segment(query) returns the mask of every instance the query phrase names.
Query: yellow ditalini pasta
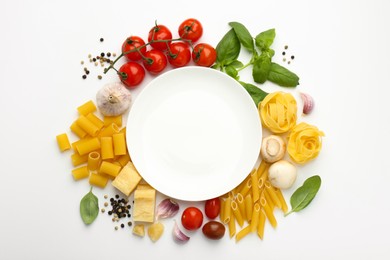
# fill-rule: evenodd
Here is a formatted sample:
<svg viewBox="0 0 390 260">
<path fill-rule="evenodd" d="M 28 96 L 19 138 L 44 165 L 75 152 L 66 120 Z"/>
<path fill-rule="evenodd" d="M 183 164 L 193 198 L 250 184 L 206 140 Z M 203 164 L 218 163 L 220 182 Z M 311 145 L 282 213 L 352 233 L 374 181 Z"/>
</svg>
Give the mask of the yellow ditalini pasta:
<svg viewBox="0 0 390 260">
<path fill-rule="evenodd" d="M 88 154 L 88 165 L 87 163 L 88 168 L 90 171 L 94 171 L 98 170 L 100 165 L 101 159 L 101 157 L 99 153 L 97 152 L 92 152 Z"/>
<path fill-rule="evenodd" d="M 295 126 L 297 118 L 297 105 L 296 101 L 293 96 L 289 93 L 279 91 L 277 92 L 269 93 L 259 105 L 259 112 L 263 126 L 264 126 L 274 133 L 284 133 L 288 131 Z"/>
<path fill-rule="evenodd" d="M 124 133 L 116 133 L 118 134 L 113 134 L 112 139 L 113 137 L 114 151 L 115 156 L 124 155 L 127 153 L 125 136 Z"/>
<path fill-rule="evenodd" d="M 84 131 L 77 123 L 77 121 L 74 121 L 70 127 L 71 131 L 76 134 L 79 138 L 83 138 L 87 136 L 87 132 Z"/>
<path fill-rule="evenodd" d="M 96 137 L 79 143 L 76 146 L 76 148 L 79 154 L 82 155 L 86 154 L 95 150 L 100 149 L 101 145 L 99 139 Z"/>
<path fill-rule="evenodd" d="M 108 126 L 102 129 L 98 135 L 99 137 L 103 137 L 107 136 L 112 137 L 112 135 L 120 132 L 120 130 L 118 126 L 115 124 L 113 123 Z"/>
<path fill-rule="evenodd" d="M 61 152 L 65 151 L 70 149 L 71 147 L 68 137 L 66 133 L 61 134 L 56 136 L 57 143 Z"/>
<path fill-rule="evenodd" d="M 95 125 L 83 115 L 80 115 L 76 122 L 80 127 L 81 128 L 89 135 L 93 137 L 95 137 L 99 132 L 99 128 Z"/>
<path fill-rule="evenodd" d="M 290 156 L 294 162 L 301 164 L 305 163 L 317 157 L 321 149 L 322 145 L 322 141 L 321 137 L 325 134 L 315 126 L 302 122 L 294 127 L 291 131 L 288 137 L 288 141 L 287 150 Z"/>
<path fill-rule="evenodd" d="M 89 182 L 90 184 L 98 187 L 103 188 L 107 185 L 109 179 L 105 176 L 100 174 L 91 173 L 89 178 Z"/>
<path fill-rule="evenodd" d="M 102 137 L 100 138 L 101 144 L 101 155 L 103 160 L 110 159 L 114 158 L 114 154 L 112 137 Z"/>
<path fill-rule="evenodd" d="M 87 178 L 89 176 L 89 172 L 87 166 L 83 166 L 72 170 L 72 175 L 75 180 L 79 180 L 85 178 Z"/>
<path fill-rule="evenodd" d="M 89 101 L 78 107 L 77 109 L 80 115 L 84 115 L 85 116 L 96 111 L 97 109 L 95 105 L 92 100 L 89 100 Z"/>
<path fill-rule="evenodd" d="M 92 113 L 90 113 L 85 117 L 96 126 L 97 126 L 100 131 L 104 126 L 104 122 L 94 114 Z"/>
<path fill-rule="evenodd" d="M 121 166 L 109 162 L 103 161 L 100 166 L 100 172 L 103 173 L 116 177 L 119 173 L 121 169 Z"/>
<path fill-rule="evenodd" d="M 118 115 L 120 116 L 105 116 L 104 119 L 104 125 L 107 126 L 108 126 L 113 123 L 117 125 L 119 127 L 123 126 L 122 125 L 122 115 Z"/>
<path fill-rule="evenodd" d="M 88 154 L 81 155 L 77 153 L 73 153 L 75 154 L 72 154 L 71 159 L 73 166 L 77 166 L 87 162 L 88 160 Z"/>
</svg>

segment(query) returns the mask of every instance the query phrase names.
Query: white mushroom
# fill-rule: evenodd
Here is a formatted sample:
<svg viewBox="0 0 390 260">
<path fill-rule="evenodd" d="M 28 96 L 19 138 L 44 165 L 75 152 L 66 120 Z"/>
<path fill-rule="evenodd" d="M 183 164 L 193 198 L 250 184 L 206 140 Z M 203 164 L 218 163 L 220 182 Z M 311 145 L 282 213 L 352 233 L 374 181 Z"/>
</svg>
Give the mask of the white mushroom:
<svg viewBox="0 0 390 260">
<path fill-rule="evenodd" d="M 275 135 L 271 135 L 269 136 L 264 138 L 262 142 L 261 150 L 260 152 L 263 160 L 268 163 L 273 163 L 280 160 L 284 157 L 286 149 L 286 145 L 282 138 L 279 136 Z"/>
<path fill-rule="evenodd" d="M 295 166 L 291 163 L 285 160 L 281 160 L 277 162 L 276 162 L 271 165 L 269 169 L 268 176 L 269 180 L 274 187 L 282 189 L 287 189 L 291 187 L 294 183 L 296 179 L 297 175 L 297 170 Z"/>
<path fill-rule="evenodd" d="M 123 114 L 127 110 L 128 110 L 131 104 L 131 94 L 127 88 L 123 84 L 119 82 L 111 83 L 105 85 L 98 91 L 96 96 L 97 106 L 100 112 L 105 116 L 117 116 Z"/>
</svg>

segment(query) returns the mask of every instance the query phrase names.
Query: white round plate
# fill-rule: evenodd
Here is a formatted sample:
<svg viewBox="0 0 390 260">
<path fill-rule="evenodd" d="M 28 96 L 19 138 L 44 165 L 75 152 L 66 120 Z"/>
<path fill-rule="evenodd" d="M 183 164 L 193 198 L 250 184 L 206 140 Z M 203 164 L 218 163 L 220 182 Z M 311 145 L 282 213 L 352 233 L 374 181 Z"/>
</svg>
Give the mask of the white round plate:
<svg viewBox="0 0 390 260">
<path fill-rule="evenodd" d="M 252 99 L 245 89 L 235 80 L 223 73 L 210 68 L 198 67 L 184 67 L 167 72 L 151 81 L 137 97 L 129 113 L 127 124 L 127 144 L 130 155 L 135 166 L 143 178 L 158 191 L 170 197 L 182 200 L 193 201 L 205 200 L 219 196 L 233 189 L 247 176 L 255 165 L 259 155 L 262 137 L 262 129 L 257 109 Z"/>
</svg>

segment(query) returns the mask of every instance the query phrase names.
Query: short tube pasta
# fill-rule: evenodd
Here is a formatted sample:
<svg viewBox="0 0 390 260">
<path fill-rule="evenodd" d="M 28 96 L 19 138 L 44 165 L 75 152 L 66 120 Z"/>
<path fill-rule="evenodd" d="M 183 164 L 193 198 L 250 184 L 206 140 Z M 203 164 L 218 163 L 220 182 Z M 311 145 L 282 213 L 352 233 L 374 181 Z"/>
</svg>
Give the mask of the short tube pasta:
<svg viewBox="0 0 390 260">
<path fill-rule="evenodd" d="M 88 167 L 87 166 L 83 166 L 72 170 L 72 175 L 75 180 L 79 180 L 85 178 L 87 178 L 89 175 Z"/>
<path fill-rule="evenodd" d="M 121 166 L 109 162 L 103 161 L 101 164 L 100 168 L 100 172 L 103 173 L 110 175 L 114 177 L 116 177 L 119 173 L 121 169 Z"/>
<path fill-rule="evenodd" d="M 96 111 L 97 110 L 96 105 L 92 102 L 94 101 L 90 100 L 85 103 L 77 108 L 78 111 L 80 115 L 84 115 L 85 116 Z"/>
<path fill-rule="evenodd" d="M 114 123 L 119 127 L 123 126 L 122 125 L 122 115 L 118 115 L 120 116 L 105 116 L 103 121 L 105 126 L 109 126 L 110 124 Z"/>
<path fill-rule="evenodd" d="M 91 121 L 94 125 L 98 127 L 99 131 L 100 130 L 104 127 L 104 122 L 94 114 L 93 113 L 89 113 L 86 117 L 89 121 Z"/>
<path fill-rule="evenodd" d="M 127 153 L 125 136 L 124 133 L 117 133 L 112 136 L 113 140 L 114 148 L 114 152 L 115 156 L 124 155 Z"/>
<path fill-rule="evenodd" d="M 79 138 L 83 138 L 87 136 L 87 134 L 77 123 L 77 121 L 74 121 L 70 127 L 71 131 L 76 134 Z"/>
<path fill-rule="evenodd" d="M 69 141 L 68 137 L 66 133 L 64 133 L 56 136 L 57 143 L 61 152 L 68 150 L 71 148 L 71 145 Z"/>
<path fill-rule="evenodd" d="M 112 137 L 102 137 L 100 138 L 101 144 L 101 152 L 102 158 L 103 160 L 110 159 L 114 158 L 114 154 Z"/>
<path fill-rule="evenodd" d="M 118 161 L 123 168 L 129 161 L 131 161 L 130 155 L 129 154 L 125 154 L 126 155 L 119 156 L 117 159 L 117 163 Z"/>
<path fill-rule="evenodd" d="M 99 130 L 99 128 L 95 125 L 83 115 L 80 115 L 76 122 L 80 127 L 81 128 L 89 135 L 93 137 L 94 137 L 98 134 Z"/>
<path fill-rule="evenodd" d="M 96 152 L 92 152 L 88 154 L 88 161 L 87 165 L 89 170 L 91 171 L 95 171 L 99 168 L 101 159 L 100 153 Z"/>
<path fill-rule="evenodd" d="M 95 138 L 90 139 L 85 141 L 86 142 L 81 142 L 76 145 L 76 148 L 79 154 L 82 155 L 86 154 L 95 150 L 100 149 L 101 145 L 99 139 L 95 137 Z"/>
<path fill-rule="evenodd" d="M 112 135 L 120 132 L 120 130 L 118 126 L 115 124 L 113 123 L 108 126 L 102 129 L 98 135 L 100 137 L 110 136 L 111 137 Z"/>
<path fill-rule="evenodd" d="M 108 179 L 108 178 L 100 174 L 98 174 L 92 173 L 89 178 L 89 182 L 90 184 L 98 187 L 103 188 L 107 185 Z"/>
</svg>

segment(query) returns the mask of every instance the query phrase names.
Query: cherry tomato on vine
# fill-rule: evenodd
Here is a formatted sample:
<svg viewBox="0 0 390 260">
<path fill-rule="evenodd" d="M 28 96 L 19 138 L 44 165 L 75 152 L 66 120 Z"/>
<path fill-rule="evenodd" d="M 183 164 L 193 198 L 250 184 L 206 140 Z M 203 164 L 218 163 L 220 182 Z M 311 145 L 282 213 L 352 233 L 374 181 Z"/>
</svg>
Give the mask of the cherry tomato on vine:
<svg viewBox="0 0 390 260">
<path fill-rule="evenodd" d="M 182 67 L 186 65 L 190 62 L 191 58 L 191 52 L 188 45 L 182 42 L 177 42 L 170 44 L 170 51 L 167 55 L 169 63 L 173 66 L 176 67 Z"/>
<path fill-rule="evenodd" d="M 204 43 L 200 43 L 195 46 L 193 51 L 192 54 L 192 58 L 195 63 L 200 66 L 209 67 L 214 64 L 216 60 L 217 54 L 216 50 L 211 45 Z"/>
<path fill-rule="evenodd" d="M 165 55 L 162 51 L 155 49 L 151 49 L 153 50 L 147 51 L 144 55 L 143 64 L 146 70 L 147 70 L 152 73 L 156 74 L 160 72 L 166 68 L 167 64 L 167 59 Z"/>
<path fill-rule="evenodd" d="M 143 39 L 137 36 L 131 36 L 127 38 L 122 45 L 122 53 L 133 51 L 124 55 L 129 60 L 137 61 L 141 59 L 142 58 L 141 54 L 137 51 L 136 52 L 136 48 L 138 48 L 144 45 L 145 45 L 145 43 Z M 146 47 L 145 47 L 138 50 L 143 54 L 145 54 L 146 50 Z"/>
<path fill-rule="evenodd" d="M 172 40 L 172 34 L 170 30 L 165 26 L 163 25 L 155 25 L 149 32 L 148 36 L 148 40 L 150 43 L 153 39 L 158 41 L 163 40 L 168 41 Z M 157 49 L 161 51 L 165 51 L 168 47 L 169 42 L 154 42 L 150 44 L 154 49 Z"/>
<path fill-rule="evenodd" d="M 143 67 L 139 64 L 135 62 L 131 61 L 126 63 L 121 66 L 118 72 L 118 74 L 122 82 L 129 88 L 134 88 L 141 83 L 145 76 L 145 71 Z"/>
<path fill-rule="evenodd" d="M 210 199 L 205 202 L 205 213 L 208 218 L 213 219 L 214 219 L 219 215 L 221 206 L 220 200 L 217 196 L 217 198 Z"/>
<path fill-rule="evenodd" d="M 202 226 L 203 220 L 203 214 L 198 208 L 194 207 L 189 207 L 185 209 L 182 214 L 181 220 L 183 227 L 187 229 L 188 230 L 194 230 L 198 229 Z"/>
<path fill-rule="evenodd" d="M 201 23 L 196 19 L 192 18 L 190 18 L 181 23 L 178 29 L 178 33 L 181 38 L 184 39 L 191 40 L 192 42 L 196 42 L 202 36 L 203 32 L 203 27 Z"/>
</svg>

